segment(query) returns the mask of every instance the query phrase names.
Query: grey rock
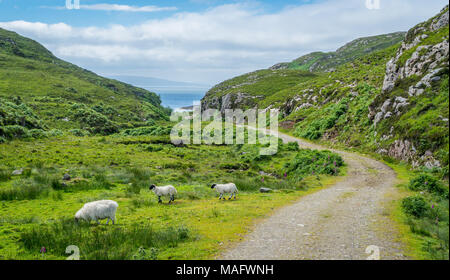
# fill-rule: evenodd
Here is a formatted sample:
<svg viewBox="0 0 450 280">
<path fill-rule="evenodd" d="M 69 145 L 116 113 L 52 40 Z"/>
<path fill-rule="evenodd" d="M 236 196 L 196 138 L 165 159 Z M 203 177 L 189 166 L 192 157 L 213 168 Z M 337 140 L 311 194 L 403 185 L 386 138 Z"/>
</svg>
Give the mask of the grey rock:
<svg viewBox="0 0 450 280">
<path fill-rule="evenodd" d="M 260 188 L 259 192 L 260 191 L 262 193 L 268 193 L 272 191 L 272 189 L 268 188 Z"/>
<path fill-rule="evenodd" d="M 439 76 L 437 76 L 430 79 L 431 82 L 436 82 L 441 80 L 441 77 Z"/>
<path fill-rule="evenodd" d="M 63 179 L 64 181 L 68 181 L 72 178 L 71 177 L 70 175 L 66 173 L 67 174 L 64 174 Z"/>
<path fill-rule="evenodd" d="M 22 175 L 23 171 L 23 168 L 22 168 L 18 170 L 14 170 L 12 173 L 12 175 Z"/>
</svg>

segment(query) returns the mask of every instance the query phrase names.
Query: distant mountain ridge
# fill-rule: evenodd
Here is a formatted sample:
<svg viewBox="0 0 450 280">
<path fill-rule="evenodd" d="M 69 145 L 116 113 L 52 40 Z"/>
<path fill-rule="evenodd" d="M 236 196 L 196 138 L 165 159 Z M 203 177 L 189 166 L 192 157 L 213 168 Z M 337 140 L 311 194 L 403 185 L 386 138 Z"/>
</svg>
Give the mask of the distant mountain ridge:
<svg viewBox="0 0 450 280">
<path fill-rule="evenodd" d="M 313 72 L 319 72 L 317 71 L 327 72 L 334 71 L 336 67 L 376 51 L 381 50 L 401 42 L 404 38 L 406 32 L 397 32 L 393 33 L 361 38 L 351 41 L 334 52 L 325 53 L 323 52 L 314 52 L 300 57 L 289 63 L 280 63 L 273 66 L 269 69 L 275 70 L 282 69 L 295 69 Z"/>
</svg>

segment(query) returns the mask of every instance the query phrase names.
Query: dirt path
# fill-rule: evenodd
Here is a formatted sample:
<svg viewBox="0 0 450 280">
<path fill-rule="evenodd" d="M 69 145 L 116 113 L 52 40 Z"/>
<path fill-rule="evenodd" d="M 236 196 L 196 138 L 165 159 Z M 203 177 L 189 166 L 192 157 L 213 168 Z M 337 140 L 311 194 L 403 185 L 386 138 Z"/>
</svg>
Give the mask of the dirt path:
<svg viewBox="0 0 450 280">
<path fill-rule="evenodd" d="M 365 253 L 368 246 L 375 246 L 379 248 L 380 259 L 406 259 L 402 250 L 402 244 L 396 241 L 398 236 L 390 220 L 385 214 L 383 205 L 389 202 L 392 194 L 397 191 L 394 187 L 396 175 L 389 167 L 378 161 L 351 153 L 339 151 L 334 151 L 343 157 L 348 166 L 348 176 L 342 181 L 333 186 L 304 197 L 293 205 L 283 208 L 256 226 L 253 231 L 246 236 L 243 241 L 222 255 L 220 259 L 246 260 L 307 259 L 319 260 L 324 259 L 331 260 L 366 259 L 377 250 Z M 298 142 L 301 147 L 317 149 L 326 149 L 323 147 L 308 143 L 293 137 L 279 133 L 279 137 L 285 142 Z"/>
</svg>

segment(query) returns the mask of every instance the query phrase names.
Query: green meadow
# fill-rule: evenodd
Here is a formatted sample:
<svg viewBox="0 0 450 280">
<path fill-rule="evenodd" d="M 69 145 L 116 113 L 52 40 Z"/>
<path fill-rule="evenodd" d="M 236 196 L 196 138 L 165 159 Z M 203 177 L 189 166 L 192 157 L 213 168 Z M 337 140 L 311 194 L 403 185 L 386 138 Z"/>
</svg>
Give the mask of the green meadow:
<svg viewBox="0 0 450 280">
<path fill-rule="evenodd" d="M 78 137 L 70 135 L 41 139 L 15 140 L 0 145 L 0 259 L 65 259 L 67 246 L 74 245 L 80 248 L 80 259 L 211 259 L 243 237 L 258 220 L 268 216 L 280 207 L 296 201 L 302 196 L 330 185 L 345 175 L 345 168 L 341 158 L 333 153 L 297 149 L 296 145 L 280 143 L 279 152 L 271 157 L 259 155 L 259 145 L 206 146 L 206 145 L 177 147 L 170 143 L 168 136 L 124 136 L 120 134 L 110 136 Z M 119 202 L 116 225 L 75 223 L 74 215 L 85 203 L 108 198 Z M 179 190 L 175 203 L 169 205 L 163 197 L 164 204 L 158 204 L 156 196 L 148 189 L 151 184 L 161 185 L 172 184 Z M 234 182 L 240 191 L 237 200 L 219 201 L 216 192 L 210 188 L 211 184 Z M 261 186 L 273 189 L 271 193 L 258 193 Z M 22 175 L 12 175 L 12 170 L 23 169 Z M 64 174 L 69 174 L 71 178 L 68 182 L 62 180 Z M 306 159 L 314 159 L 306 164 L 298 165 Z M 43 246 L 46 253 L 40 253 Z"/>
</svg>

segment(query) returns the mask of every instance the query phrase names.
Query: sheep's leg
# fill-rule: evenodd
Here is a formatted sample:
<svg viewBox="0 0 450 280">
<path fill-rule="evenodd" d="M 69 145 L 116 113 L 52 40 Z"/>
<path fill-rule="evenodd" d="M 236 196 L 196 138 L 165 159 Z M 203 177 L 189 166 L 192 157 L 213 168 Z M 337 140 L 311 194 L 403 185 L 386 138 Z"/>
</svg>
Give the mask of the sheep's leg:
<svg viewBox="0 0 450 280">
<path fill-rule="evenodd" d="M 161 197 L 159 195 L 158 198 L 158 203 L 162 203 Z"/>
<path fill-rule="evenodd" d="M 110 219 L 108 217 L 107 220 L 106 225 L 108 225 Z"/>
<path fill-rule="evenodd" d="M 229 198 L 229 200 L 231 200 L 233 196 L 233 192 Z"/>
<path fill-rule="evenodd" d="M 234 193 L 234 198 L 236 201 L 236 193 Z"/>
<path fill-rule="evenodd" d="M 220 192 L 219 200 L 221 200 L 223 196 L 222 192 L 221 194 Z"/>
</svg>

